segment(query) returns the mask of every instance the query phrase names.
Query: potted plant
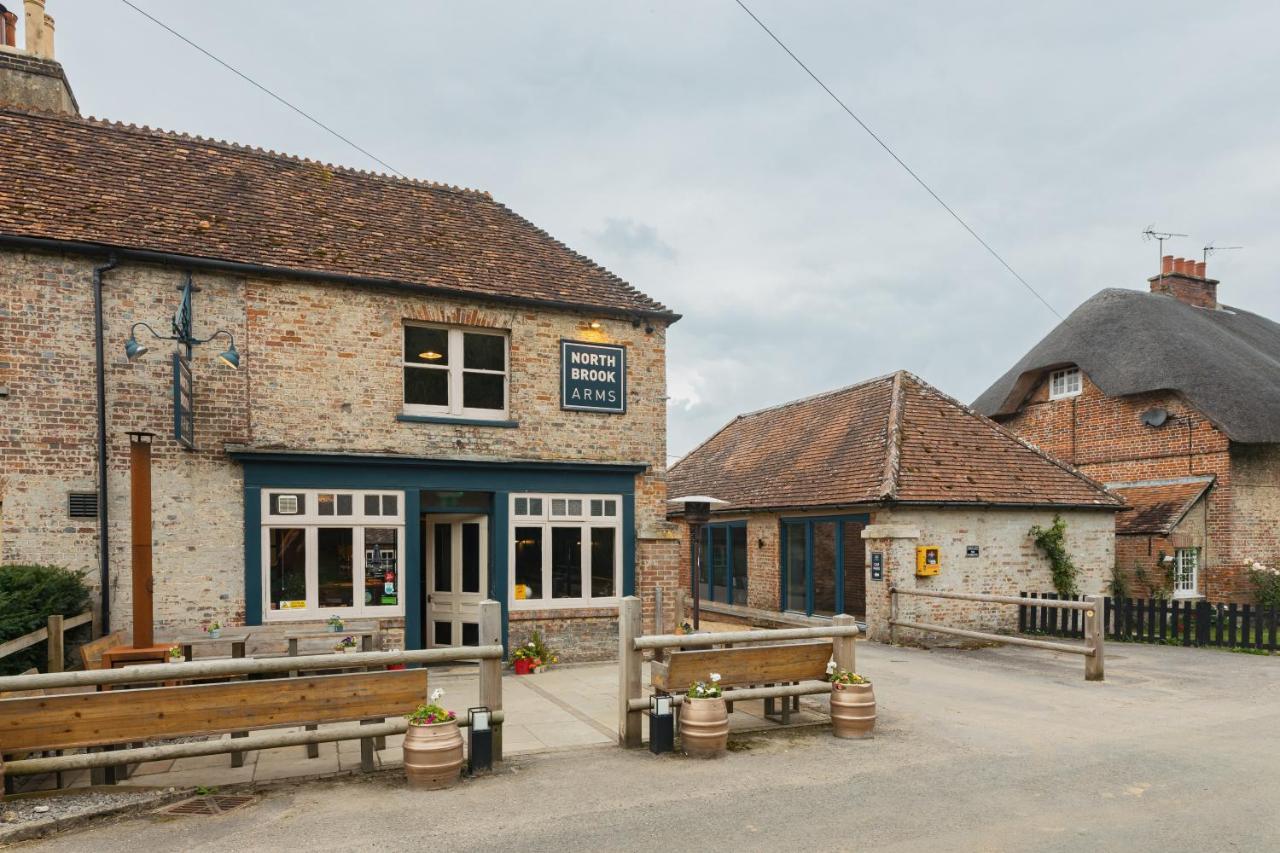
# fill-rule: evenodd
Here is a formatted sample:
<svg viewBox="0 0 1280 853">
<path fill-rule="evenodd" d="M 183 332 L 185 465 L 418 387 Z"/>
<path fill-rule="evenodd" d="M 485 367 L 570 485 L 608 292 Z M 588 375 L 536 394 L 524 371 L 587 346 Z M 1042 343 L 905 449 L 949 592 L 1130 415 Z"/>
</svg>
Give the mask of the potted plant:
<svg viewBox="0 0 1280 853">
<path fill-rule="evenodd" d="M 533 667 L 534 655 L 527 645 L 523 645 L 514 649 L 511 655 L 513 668 L 517 675 L 527 675 L 531 673 Z"/>
<path fill-rule="evenodd" d="M 841 668 L 832 659 L 827 666 L 827 677 L 831 684 L 830 710 L 834 736 L 841 738 L 855 739 L 872 737 L 876 716 L 875 696 L 870 681 L 857 673 Z"/>
<path fill-rule="evenodd" d="M 408 725 L 403 744 L 403 762 L 409 787 L 416 789 L 436 789 L 452 786 L 458 779 L 463 763 L 463 741 L 457 726 L 456 714 L 439 704 L 445 692 L 437 687 L 431 694 L 429 703 L 421 705 L 407 717 Z"/>
<path fill-rule="evenodd" d="M 212 639 L 216 639 L 220 637 L 221 627 L 220 621 L 214 620 L 208 624 L 207 629 L 208 636 Z"/>
<path fill-rule="evenodd" d="M 707 758 L 719 757 L 726 751 L 729 728 L 727 709 L 719 682 L 721 678 L 719 673 L 711 672 L 707 682 L 699 681 L 691 685 L 687 691 L 679 719 L 681 744 L 685 754 L 692 757 Z"/>
<path fill-rule="evenodd" d="M 172 645 L 167 652 L 167 661 L 170 663 L 180 663 L 184 662 L 183 652 L 179 645 Z"/>
<path fill-rule="evenodd" d="M 335 653 L 354 653 L 359 651 L 358 644 L 353 636 L 347 635 L 334 646 Z"/>
<path fill-rule="evenodd" d="M 558 655 L 546 646 L 539 631 L 535 630 L 528 641 L 512 651 L 511 658 L 516 674 L 521 675 L 543 672 L 548 666 L 559 663 Z"/>
<path fill-rule="evenodd" d="M 330 616 L 327 621 L 327 625 L 330 631 L 336 633 L 341 632 L 344 628 L 344 621 L 336 614 Z"/>
</svg>

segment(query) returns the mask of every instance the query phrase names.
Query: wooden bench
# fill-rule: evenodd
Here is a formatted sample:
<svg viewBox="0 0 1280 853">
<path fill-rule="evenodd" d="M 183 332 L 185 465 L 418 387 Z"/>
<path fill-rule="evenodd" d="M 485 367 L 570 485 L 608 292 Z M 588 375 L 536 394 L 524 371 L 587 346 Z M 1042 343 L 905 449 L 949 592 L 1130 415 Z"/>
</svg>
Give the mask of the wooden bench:
<svg viewBox="0 0 1280 853">
<path fill-rule="evenodd" d="M 128 690 L 24 697 L 0 700 L 0 779 L 4 776 L 3 754 L 104 747 L 139 742 L 154 738 L 175 738 L 208 735 L 212 736 L 257 729 L 337 723 L 408 714 L 427 698 L 427 669 L 418 669 L 147 688 Z M 362 756 L 362 769 L 372 770 L 372 756 Z"/>
<path fill-rule="evenodd" d="M 126 645 L 128 641 L 125 632 L 119 630 L 84 644 L 79 649 L 84 670 L 95 670 L 103 668 L 102 658 L 104 652 Z"/>
<path fill-rule="evenodd" d="M 720 686 L 725 689 L 725 700 L 732 703 L 732 688 L 762 685 L 793 684 L 801 681 L 826 679 L 828 662 L 833 658 L 833 645 L 829 639 L 808 642 L 747 646 L 735 648 L 684 650 L 668 653 L 666 662 L 651 662 L 651 680 L 655 690 L 673 693 L 683 692 L 696 681 L 708 682 L 711 671 L 721 674 Z M 780 722 L 788 724 L 793 706 L 792 697 L 784 697 Z M 765 699 L 765 716 L 772 715 L 772 700 Z"/>
</svg>

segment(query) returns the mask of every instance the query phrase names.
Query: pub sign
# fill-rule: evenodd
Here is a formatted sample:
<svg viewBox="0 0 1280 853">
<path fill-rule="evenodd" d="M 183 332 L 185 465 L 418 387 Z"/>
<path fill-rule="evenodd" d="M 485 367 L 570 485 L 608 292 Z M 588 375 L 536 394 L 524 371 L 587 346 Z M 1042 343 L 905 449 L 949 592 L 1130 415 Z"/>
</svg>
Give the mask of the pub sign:
<svg viewBox="0 0 1280 853">
<path fill-rule="evenodd" d="M 619 345 L 601 344 L 561 340 L 561 408 L 567 410 L 587 411 L 622 414 L 626 412 L 626 347 Z"/>
</svg>

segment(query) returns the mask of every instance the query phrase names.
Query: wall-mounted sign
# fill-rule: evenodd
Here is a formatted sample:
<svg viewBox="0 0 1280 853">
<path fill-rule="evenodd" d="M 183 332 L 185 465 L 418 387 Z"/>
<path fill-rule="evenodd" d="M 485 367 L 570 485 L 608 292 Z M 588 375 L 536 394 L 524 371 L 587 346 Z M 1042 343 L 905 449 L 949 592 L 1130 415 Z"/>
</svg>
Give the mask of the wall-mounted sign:
<svg viewBox="0 0 1280 853">
<path fill-rule="evenodd" d="M 872 581 L 882 581 L 884 573 L 883 560 L 883 552 L 871 552 L 871 564 L 870 573 Z"/>
<path fill-rule="evenodd" d="M 626 412 L 626 348 L 619 345 L 599 344 L 562 340 L 561 408 L 567 410 L 587 411 L 622 414 Z"/>
<path fill-rule="evenodd" d="M 979 546 L 974 545 L 966 546 L 966 557 L 973 558 L 979 557 L 980 553 L 980 549 Z"/>
<path fill-rule="evenodd" d="M 173 362 L 174 437 L 177 442 L 189 449 L 194 449 L 194 428 L 192 378 L 189 360 L 176 351 L 172 356 Z"/>
</svg>

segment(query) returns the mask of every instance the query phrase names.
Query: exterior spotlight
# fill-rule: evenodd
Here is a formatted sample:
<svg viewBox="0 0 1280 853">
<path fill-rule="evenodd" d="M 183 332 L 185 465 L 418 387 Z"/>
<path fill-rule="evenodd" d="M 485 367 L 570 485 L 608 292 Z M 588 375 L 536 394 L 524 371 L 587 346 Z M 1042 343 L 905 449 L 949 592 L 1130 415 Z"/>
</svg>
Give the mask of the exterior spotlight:
<svg viewBox="0 0 1280 853">
<path fill-rule="evenodd" d="M 468 750 L 471 774 L 474 775 L 478 772 L 486 772 L 492 769 L 492 712 L 487 706 L 468 708 L 468 735 L 469 739 Z"/>
<path fill-rule="evenodd" d="M 137 340 L 135 335 L 131 334 L 125 345 L 125 353 L 128 360 L 133 361 L 148 351 L 148 347 Z"/>
<path fill-rule="evenodd" d="M 239 355 L 233 342 L 227 350 L 219 354 L 218 358 L 225 364 L 234 369 L 239 369 Z"/>
<path fill-rule="evenodd" d="M 674 721 L 672 697 L 665 693 L 655 693 L 650 698 L 649 723 L 649 743 L 650 751 L 654 754 L 660 754 L 674 751 Z"/>
</svg>

